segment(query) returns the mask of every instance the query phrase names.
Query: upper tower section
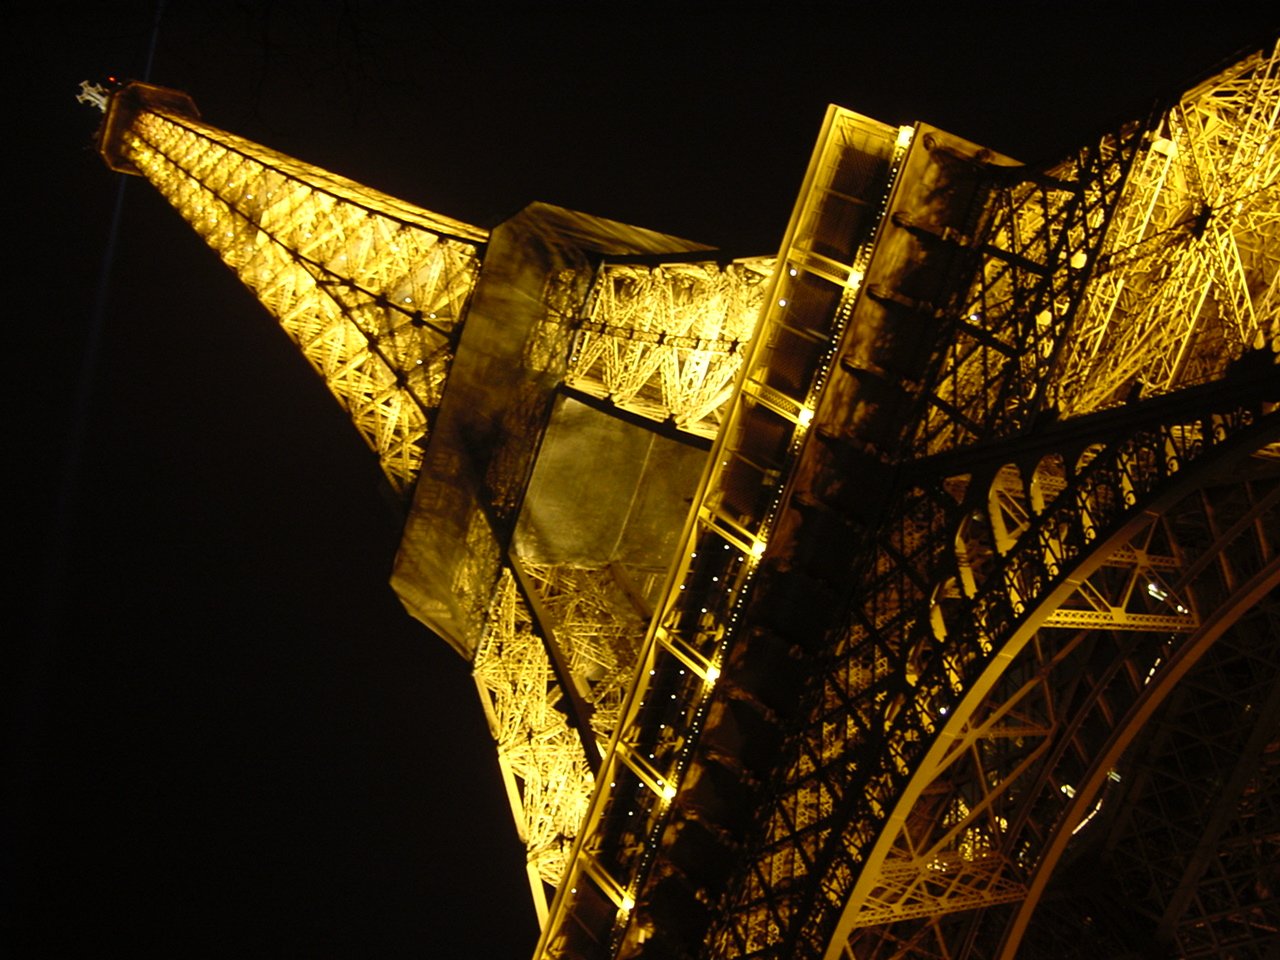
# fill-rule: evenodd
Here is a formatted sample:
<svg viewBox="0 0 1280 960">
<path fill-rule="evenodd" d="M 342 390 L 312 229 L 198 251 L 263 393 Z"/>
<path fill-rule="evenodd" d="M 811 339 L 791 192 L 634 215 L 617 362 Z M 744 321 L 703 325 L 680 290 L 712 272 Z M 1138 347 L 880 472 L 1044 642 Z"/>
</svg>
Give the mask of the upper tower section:
<svg viewBox="0 0 1280 960">
<path fill-rule="evenodd" d="M 98 137 L 98 150 L 112 170 L 143 176 L 152 183 L 267 307 L 323 378 L 375 453 L 392 488 L 405 495 L 418 475 L 478 271 L 488 231 L 420 208 L 203 123 L 191 98 L 182 92 L 131 81 L 111 93 Z"/>
</svg>

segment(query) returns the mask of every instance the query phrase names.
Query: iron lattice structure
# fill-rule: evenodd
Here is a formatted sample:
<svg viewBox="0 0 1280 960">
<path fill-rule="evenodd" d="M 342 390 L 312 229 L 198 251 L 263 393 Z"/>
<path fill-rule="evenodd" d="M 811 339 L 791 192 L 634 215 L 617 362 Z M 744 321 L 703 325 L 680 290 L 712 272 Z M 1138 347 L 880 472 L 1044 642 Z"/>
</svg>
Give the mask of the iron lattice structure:
<svg viewBox="0 0 1280 960">
<path fill-rule="evenodd" d="M 664 267 L 625 263 L 606 264 L 594 278 L 585 316 L 579 326 L 566 384 L 621 408 L 658 421 L 670 420 L 680 429 L 712 441 L 721 426 L 718 418 L 732 392 L 734 381 L 763 303 L 764 287 L 774 265 L 770 258 L 752 258 L 721 266 L 713 263 L 669 264 Z"/>
<path fill-rule="evenodd" d="M 477 275 L 486 232 L 395 199 L 200 122 L 189 100 L 137 84 L 133 96 L 113 100 L 111 163 L 147 178 L 267 307 L 333 392 L 379 460 L 390 484 L 401 493 L 410 488 L 421 465 L 423 448 L 446 381 L 459 326 Z M 146 109 L 145 90 L 151 90 L 154 109 Z"/>
<path fill-rule="evenodd" d="M 896 128 L 831 108 L 777 257 L 734 260 L 677 238 L 537 204 L 490 232 L 419 210 L 202 124 L 185 95 L 135 83 L 113 94 L 99 143 L 111 166 L 148 177 L 265 302 L 347 408 L 410 506 L 394 584 L 410 610 L 471 660 L 528 863 L 544 958 L 1097 956 L 1270 957 L 1280 945 L 1280 226 L 1280 49 L 1268 47 L 1051 167 L 1029 168 L 925 124 Z"/>
</svg>

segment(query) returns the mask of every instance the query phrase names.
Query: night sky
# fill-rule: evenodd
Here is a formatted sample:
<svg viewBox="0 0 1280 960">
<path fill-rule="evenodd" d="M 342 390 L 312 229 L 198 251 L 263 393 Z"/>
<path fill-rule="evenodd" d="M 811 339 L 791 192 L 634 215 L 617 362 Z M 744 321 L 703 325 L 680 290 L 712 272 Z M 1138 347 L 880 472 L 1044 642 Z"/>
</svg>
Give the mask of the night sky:
<svg viewBox="0 0 1280 960">
<path fill-rule="evenodd" d="M 119 181 L 89 148 L 97 114 L 73 101 L 80 79 L 145 71 L 154 4 L 43 4 L 12 31 L 7 101 L 8 324 L 9 536 L 13 566 L 5 674 L 5 940 L 15 956 L 177 955 L 527 957 L 537 936 L 518 844 L 467 665 L 405 614 L 387 584 L 400 523 L 379 493 L 380 470 L 317 377 L 239 282 L 142 180 L 128 181 L 102 316 L 94 311 Z M 541 4 L 458 13 L 432 3 L 168 3 L 150 77 L 190 92 L 208 122 L 448 215 L 488 227 L 539 199 L 753 254 L 775 251 L 827 101 L 897 124 L 920 118 L 1029 162 L 1055 157 L 1267 32 L 1259 18 L 1206 22 L 1116 15 L 1109 5 L 997 5 L 953 4 L 945 17 L 919 6 L 892 19 L 854 4 Z"/>
</svg>

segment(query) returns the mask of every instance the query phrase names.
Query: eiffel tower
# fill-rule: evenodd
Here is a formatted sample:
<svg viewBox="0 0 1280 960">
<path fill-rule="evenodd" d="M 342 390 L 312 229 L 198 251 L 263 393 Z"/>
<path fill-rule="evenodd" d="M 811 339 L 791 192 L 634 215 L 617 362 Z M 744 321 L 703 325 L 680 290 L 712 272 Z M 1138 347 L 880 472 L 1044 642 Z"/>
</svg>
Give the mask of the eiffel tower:
<svg viewBox="0 0 1280 960">
<path fill-rule="evenodd" d="M 1280 947 L 1280 288 L 1280 47 L 1261 50 L 1051 166 L 1031 168 L 924 123 L 898 128 L 830 107 L 777 255 L 734 259 L 695 242 L 538 203 L 490 231 L 415 207 L 202 123 L 188 95 L 139 82 L 85 92 L 106 110 L 98 147 L 111 168 L 147 178 L 251 288 L 320 374 L 376 454 L 407 516 L 392 584 L 409 612 L 471 662 L 526 855 L 543 957 L 752 957 L 1273 956 Z"/>
</svg>

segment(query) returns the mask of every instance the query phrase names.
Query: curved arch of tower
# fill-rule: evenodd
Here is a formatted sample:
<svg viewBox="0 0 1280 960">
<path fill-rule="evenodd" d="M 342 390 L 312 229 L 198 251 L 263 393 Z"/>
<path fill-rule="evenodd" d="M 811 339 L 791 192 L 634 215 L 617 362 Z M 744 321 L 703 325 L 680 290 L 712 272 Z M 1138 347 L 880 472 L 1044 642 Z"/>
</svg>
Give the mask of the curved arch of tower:
<svg viewBox="0 0 1280 960">
<path fill-rule="evenodd" d="M 106 110 L 98 146 L 110 167 L 148 178 L 265 304 L 350 414 L 407 510 L 392 583 L 408 610 L 469 660 L 493 734 L 542 929 L 537 958 L 926 958 L 1275 956 L 1280 940 L 1280 48 L 1272 45 L 1047 167 L 1031 168 L 924 123 L 898 128 L 830 107 L 777 255 L 737 259 L 680 238 L 539 203 L 489 231 L 407 204 L 204 124 L 187 95 L 135 81 L 99 95 Z"/>
</svg>

